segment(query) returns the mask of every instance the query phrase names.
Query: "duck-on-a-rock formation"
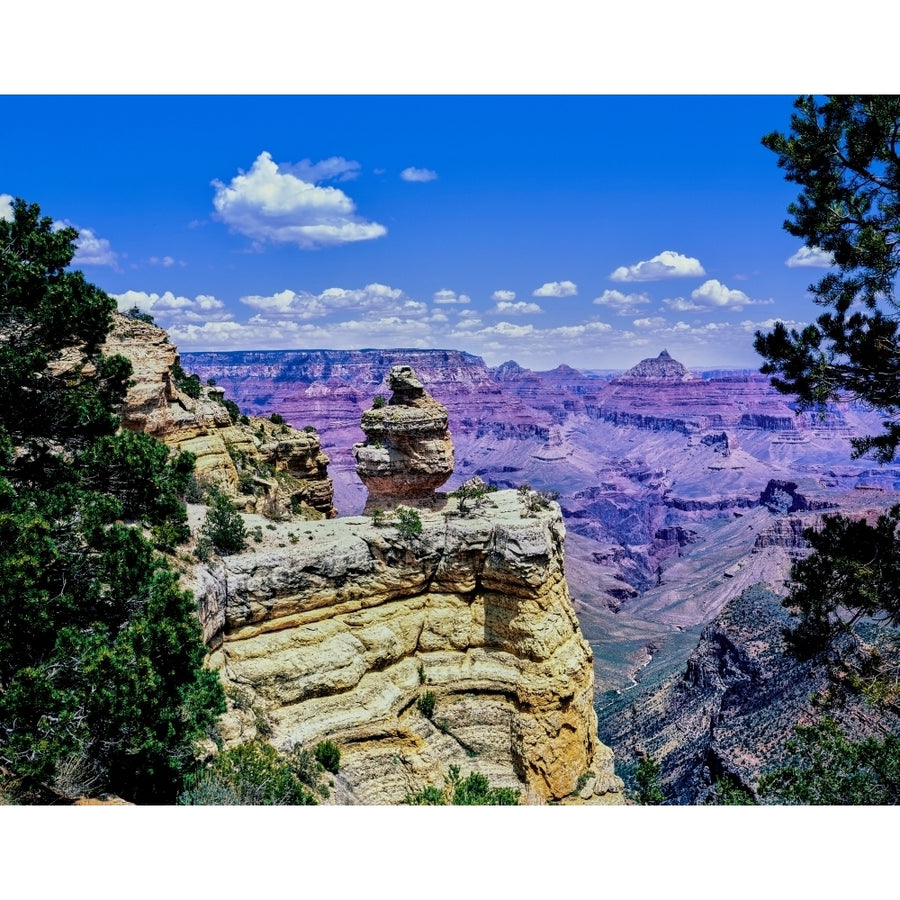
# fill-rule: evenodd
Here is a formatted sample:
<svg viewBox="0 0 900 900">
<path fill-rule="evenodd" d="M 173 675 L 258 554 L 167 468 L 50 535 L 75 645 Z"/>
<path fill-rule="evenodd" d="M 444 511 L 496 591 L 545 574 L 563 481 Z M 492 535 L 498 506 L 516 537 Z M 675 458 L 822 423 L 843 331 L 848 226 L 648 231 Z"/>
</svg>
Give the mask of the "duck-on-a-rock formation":
<svg viewBox="0 0 900 900">
<path fill-rule="evenodd" d="M 409 409 L 420 427 L 384 431 L 392 459 L 416 459 L 412 478 L 401 466 L 396 469 L 397 485 L 379 480 L 377 493 L 417 509 L 422 533 L 405 534 L 396 513 L 335 519 L 323 457 L 316 435 L 256 418 L 233 423 L 215 387 L 203 386 L 197 398 L 183 393 L 171 371 L 179 359 L 161 328 L 119 316 L 107 350 L 130 357 L 135 377 L 122 413 L 126 427 L 152 432 L 168 443 L 197 453 L 200 473 L 230 495 L 252 525 L 258 512 L 276 510 L 262 544 L 251 541 L 243 552 L 192 567 L 183 583 L 195 593 L 212 666 L 219 671 L 230 700 L 218 727 L 226 746 L 263 737 L 278 748 L 311 747 L 328 738 L 341 748 L 341 766 L 332 796 L 348 803 L 395 804 L 429 784 L 441 785 L 451 764 L 485 775 L 493 785 L 521 789 L 524 802 L 624 803 L 622 780 L 614 774 L 612 752 L 599 742 L 593 702 L 592 652 L 582 635 L 569 598 L 564 569 L 564 527 L 557 503 L 537 503 L 529 492 L 501 491 L 461 510 L 456 498 L 433 493 L 452 473 L 453 447 L 438 403 L 429 397 L 410 369 L 392 372 L 395 410 Z M 194 524 L 200 523 L 203 507 L 189 507 Z"/>
</svg>

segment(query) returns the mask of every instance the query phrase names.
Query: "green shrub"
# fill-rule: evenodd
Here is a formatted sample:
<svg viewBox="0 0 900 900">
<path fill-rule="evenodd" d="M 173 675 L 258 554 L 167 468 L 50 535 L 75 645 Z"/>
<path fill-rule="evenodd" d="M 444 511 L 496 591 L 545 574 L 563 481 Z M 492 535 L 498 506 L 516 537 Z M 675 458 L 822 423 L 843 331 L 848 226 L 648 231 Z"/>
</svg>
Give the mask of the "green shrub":
<svg viewBox="0 0 900 900">
<path fill-rule="evenodd" d="M 387 405 L 387 398 L 383 395 L 379 394 L 374 397 L 372 407 L 373 405 L 373 409 L 381 409 Z"/>
<path fill-rule="evenodd" d="M 430 785 L 415 794 L 406 796 L 404 803 L 408 805 L 519 805 L 521 795 L 520 791 L 509 788 L 491 787 L 486 777 L 482 774 L 473 772 L 463 780 L 460 776 L 459 766 L 450 765 L 443 789 Z"/>
<path fill-rule="evenodd" d="M 283 416 L 276 412 L 270 415 L 269 420 L 272 424 L 279 425 L 286 424 Z"/>
<path fill-rule="evenodd" d="M 395 522 L 395 526 L 401 539 L 406 540 L 412 540 L 421 535 L 423 528 L 420 516 L 417 510 L 402 507 L 398 507 L 394 512 Z"/>
<path fill-rule="evenodd" d="M 232 424 L 236 424 L 241 418 L 241 413 L 239 408 L 235 402 L 229 399 L 225 398 L 222 402 L 229 414 Z"/>
<path fill-rule="evenodd" d="M 340 766 L 340 751 L 337 745 L 328 739 L 316 745 L 314 752 L 315 760 L 327 771 L 336 774 Z"/>
<path fill-rule="evenodd" d="M 664 803 L 666 799 L 660 785 L 660 764 L 648 755 L 640 758 L 635 774 L 635 780 L 638 790 L 635 800 L 642 805 L 658 805 Z"/>
<path fill-rule="evenodd" d="M 225 555 L 242 551 L 246 545 L 247 531 L 243 519 L 224 494 L 217 492 L 214 498 L 212 506 L 208 512 L 201 528 L 201 537 L 206 537 L 218 553 Z"/>
<path fill-rule="evenodd" d="M 221 751 L 209 767 L 191 779 L 191 783 L 178 799 L 179 805 L 316 805 L 316 800 L 309 788 L 308 760 L 298 751 L 282 754 L 269 744 L 257 740 Z"/>
<path fill-rule="evenodd" d="M 416 705 L 419 711 L 428 719 L 432 719 L 434 712 L 436 701 L 436 697 L 433 691 L 428 691 L 418 697 Z"/>
</svg>

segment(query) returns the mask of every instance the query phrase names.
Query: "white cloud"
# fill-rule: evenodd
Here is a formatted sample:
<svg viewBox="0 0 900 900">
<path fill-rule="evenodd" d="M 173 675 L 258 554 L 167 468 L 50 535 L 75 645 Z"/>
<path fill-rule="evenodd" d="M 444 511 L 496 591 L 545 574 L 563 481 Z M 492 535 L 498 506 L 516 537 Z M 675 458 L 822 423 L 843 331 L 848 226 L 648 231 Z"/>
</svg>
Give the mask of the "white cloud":
<svg viewBox="0 0 900 900">
<path fill-rule="evenodd" d="M 490 299 L 494 301 L 513 301 L 516 297 L 516 292 L 511 290 L 495 290 Z"/>
<path fill-rule="evenodd" d="M 577 295 L 577 285 L 571 281 L 566 280 L 561 282 L 548 282 L 532 292 L 532 296 L 539 297 L 567 297 Z"/>
<path fill-rule="evenodd" d="M 543 313 L 542 308 L 537 304 L 523 301 L 517 302 L 499 301 L 490 312 L 497 314 L 511 314 L 516 315 L 532 313 Z"/>
<path fill-rule="evenodd" d="M 646 317 L 633 320 L 632 325 L 637 328 L 646 329 L 657 329 L 665 327 L 667 321 L 662 317 Z"/>
<path fill-rule="evenodd" d="M 324 317 L 341 310 L 361 311 L 370 316 L 400 315 L 423 316 L 427 313 L 427 305 L 409 298 L 402 290 L 378 283 L 372 283 L 361 289 L 330 288 L 317 295 L 306 292 L 281 291 L 269 296 L 252 295 L 241 297 L 240 302 L 258 311 L 257 321 L 270 321 L 272 316 L 285 317 L 297 320 L 306 320 Z"/>
<path fill-rule="evenodd" d="M 730 310 L 739 311 L 749 305 L 765 305 L 773 303 L 773 300 L 754 300 L 742 291 L 735 289 L 730 289 L 716 279 L 709 279 L 691 293 L 691 297 L 696 305 L 690 307 L 673 305 L 672 308 L 681 309 L 695 309 L 726 308 Z"/>
<path fill-rule="evenodd" d="M 355 204 L 343 191 L 334 187 L 320 187 L 293 174 L 289 165 L 282 167 L 273 162 L 270 154 L 264 151 L 255 160 L 249 172 L 236 175 L 227 186 L 216 179 L 212 183 L 215 189 L 214 204 L 217 217 L 234 231 L 263 243 L 294 244 L 303 250 L 377 238 L 387 234 L 387 229 L 378 223 L 366 221 L 355 215 Z"/>
<path fill-rule="evenodd" d="M 785 261 L 785 265 L 789 267 L 805 267 L 826 268 L 831 267 L 834 263 L 832 254 L 817 247 L 812 247 L 804 246 Z"/>
<path fill-rule="evenodd" d="M 136 306 L 143 312 L 151 313 L 160 326 L 168 329 L 177 324 L 217 322 L 227 322 L 233 318 L 232 314 L 226 310 L 224 302 L 211 295 L 199 295 L 193 299 L 167 291 L 161 294 L 129 290 L 121 294 L 112 294 L 120 311 L 124 312 Z"/>
<path fill-rule="evenodd" d="M 670 250 L 666 250 L 649 260 L 642 261 L 632 266 L 621 266 L 615 269 L 609 277 L 611 281 L 622 282 L 629 282 L 652 281 L 678 277 L 699 277 L 707 274 L 698 259 L 686 256 Z"/>
<path fill-rule="evenodd" d="M 13 221 L 13 210 L 12 203 L 14 198 L 10 195 L 5 193 L 0 193 L 0 220 Z"/>
<path fill-rule="evenodd" d="M 449 305 L 450 304 L 469 304 L 471 301 L 470 295 L 462 294 L 457 295 L 457 292 L 447 289 L 443 289 L 433 293 L 433 302 L 437 304 Z"/>
<path fill-rule="evenodd" d="M 110 243 L 107 239 L 97 237 L 90 228 L 77 228 L 79 235 L 75 243 L 76 251 L 71 264 L 77 266 L 89 265 L 106 266 L 117 268 L 118 264 L 118 256 L 112 249 Z M 55 222 L 54 226 L 64 227 L 71 223 L 65 222 Z"/>
<path fill-rule="evenodd" d="M 401 171 L 400 176 L 401 179 L 408 182 L 429 182 L 439 178 L 435 171 L 424 168 L 418 168 L 411 166 Z"/>
<path fill-rule="evenodd" d="M 637 307 L 651 303 L 650 297 L 645 293 L 635 294 L 637 293 L 625 294 L 617 290 L 605 290 L 603 294 L 593 300 L 593 304 L 611 308 L 621 315 L 633 315 Z"/>
</svg>

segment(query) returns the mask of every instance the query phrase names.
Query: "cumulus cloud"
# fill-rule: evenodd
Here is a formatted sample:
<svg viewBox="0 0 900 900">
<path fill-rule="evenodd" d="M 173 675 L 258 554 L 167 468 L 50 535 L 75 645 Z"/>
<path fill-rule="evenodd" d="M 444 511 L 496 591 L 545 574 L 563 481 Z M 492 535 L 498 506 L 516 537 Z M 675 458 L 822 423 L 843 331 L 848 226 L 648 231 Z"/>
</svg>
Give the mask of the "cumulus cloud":
<svg viewBox="0 0 900 900">
<path fill-rule="evenodd" d="M 617 290 L 605 290 L 603 294 L 593 300 L 593 304 L 607 307 L 615 311 L 620 315 L 633 315 L 637 307 L 651 303 L 650 297 L 645 293 L 638 293 L 625 294 Z"/>
<path fill-rule="evenodd" d="M 542 309 L 538 304 L 534 303 L 519 301 L 520 302 L 499 301 L 490 312 L 497 314 L 507 314 L 518 315 L 532 313 L 543 313 Z"/>
<path fill-rule="evenodd" d="M 433 303 L 445 305 L 458 304 L 465 305 L 471 302 L 470 296 L 463 294 L 458 294 L 454 291 L 447 289 L 437 290 L 433 295 Z"/>
<path fill-rule="evenodd" d="M 419 168 L 411 166 L 401 171 L 400 176 L 401 179 L 408 182 L 429 182 L 438 178 L 438 174 L 434 171 L 426 168 Z"/>
<path fill-rule="evenodd" d="M 112 250 L 109 240 L 97 236 L 92 229 L 75 226 L 67 221 L 54 222 L 54 227 L 58 229 L 69 226 L 74 227 L 80 232 L 75 244 L 76 251 L 71 264 L 77 266 L 89 265 L 106 266 L 116 269 L 118 265 L 118 255 Z"/>
<path fill-rule="evenodd" d="M 516 292 L 511 290 L 495 290 L 491 296 L 491 300 L 496 301 L 513 301 L 516 297 Z"/>
<path fill-rule="evenodd" d="M 422 316 L 427 313 L 427 305 L 409 298 L 402 290 L 378 283 L 372 283 L 360 289 L 330 288 L 317 295 L 306 292 L 297 292 L 286 290 L 267 296 L 252 295 L 241 297 L 240 302 L 256 310 L 258 321 L 269 321 L 273 317 L 282 317 L 297 320 L 307 320 L 324 317 L 339 311 L 360 311 L 369 316 L 401 315 Z"/>
<path fill-rule="evenodd" d="M 639 262 L 632 266 L 621 266 L 615 269 L 609 277 L 612 281 L 621 282 L 631 282 L 654 281 L 678 277 L 703 277 L 706 273 L 698 259 L 686 256 L 670 250 L 666 250 L 648 260 Z"/>
<path fill-rule="evenodd" d="M 13 221 L 13 210 L 12 203 L 14 198 L 10 194 L 0 193 L 0 220 Z"/>
<path fill-rule="evenodd" d="M 354 202 L 340 189 L 329 186 L 319 186 L 298 176 L 287 166 L 276 164 L 269 153 L 264 151 L 257 157 L 248 173 L 241 172 L 227 185 L 217 180 L 213 180 L 215 216 L 233 231 L 244 235 L 259 243 L 294 244 L 303 250 L 377 238 L 386 234 L 388 229 L 376 222 L 368 222 L 356 215 Z M 333 161 L 307 166 L 306 162 L 298 164 L 306 174 Z"/>
<path fill-rule="evenodd" d="M 789 267 L 803 267 L 826 268 L 831 267 L 834 263 L 832 254 L 817 247 L 812 247 L 804 246 L 785 261 L 785 265 Z"/>
<path fill-rule="evenodd" d="M 233 319 L 233 315 L 225 309 L 225 304 L 213 295 L 198 295 L 193 299 L 167 291 L 161 294 L 129 290 L 123 293 L 110 295 L 116 300 L 118 309 L 123 312 L 135 307 L 144 312 L 151 313 L 160 325 L 167 328 L 174 324 L 184 323 L 226 322 Z"/>
<path fill-rule="evenodd" d="M 662 317 L 645 317 L 633 320 L 632 324 L 635 328 L 646 329 L 657 329 L 665 327 L 667 321 Z"/>
<path fill-rule="evenodd" d="M 568 297 L 577 295 L 577 285 L 571 281 L 566 280 L 559 282 L 550 282 L 546 283 L 532 292 L 532 296 L 539 297 Z"/>
</svg>

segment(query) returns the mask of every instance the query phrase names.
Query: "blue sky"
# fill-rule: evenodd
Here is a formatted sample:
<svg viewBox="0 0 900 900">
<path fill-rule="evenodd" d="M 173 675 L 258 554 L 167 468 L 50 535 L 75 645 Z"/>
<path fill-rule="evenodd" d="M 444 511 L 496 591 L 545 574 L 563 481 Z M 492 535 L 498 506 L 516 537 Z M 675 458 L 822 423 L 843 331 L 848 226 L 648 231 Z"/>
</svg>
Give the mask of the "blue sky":
<svg viewBox="0 0 900 900">
<path fill-rule="evenodd" d="M 465 349 L 494 365 L 511 358 L 528 367 L 623 368 L 664 348 L 690 366 L 758 366 L 752 334 L 777 319 L 800 323 L 816 315 L 805 288 L 822 274 L 824 261 L 782 230 L 787 205 L 796 194 L 759 140 L 766 131 L 788 129 L 793 96 L 6 96 L 0 97 L 0 119 L 8 133 L 0 143 L 0 216 L 10 197 L 21 196 L 83 233 L 76 262 L 92 280 L 127 305 L 149 310 L 182 350 L 292 348 L 433 347 Z"/>
</svg>

